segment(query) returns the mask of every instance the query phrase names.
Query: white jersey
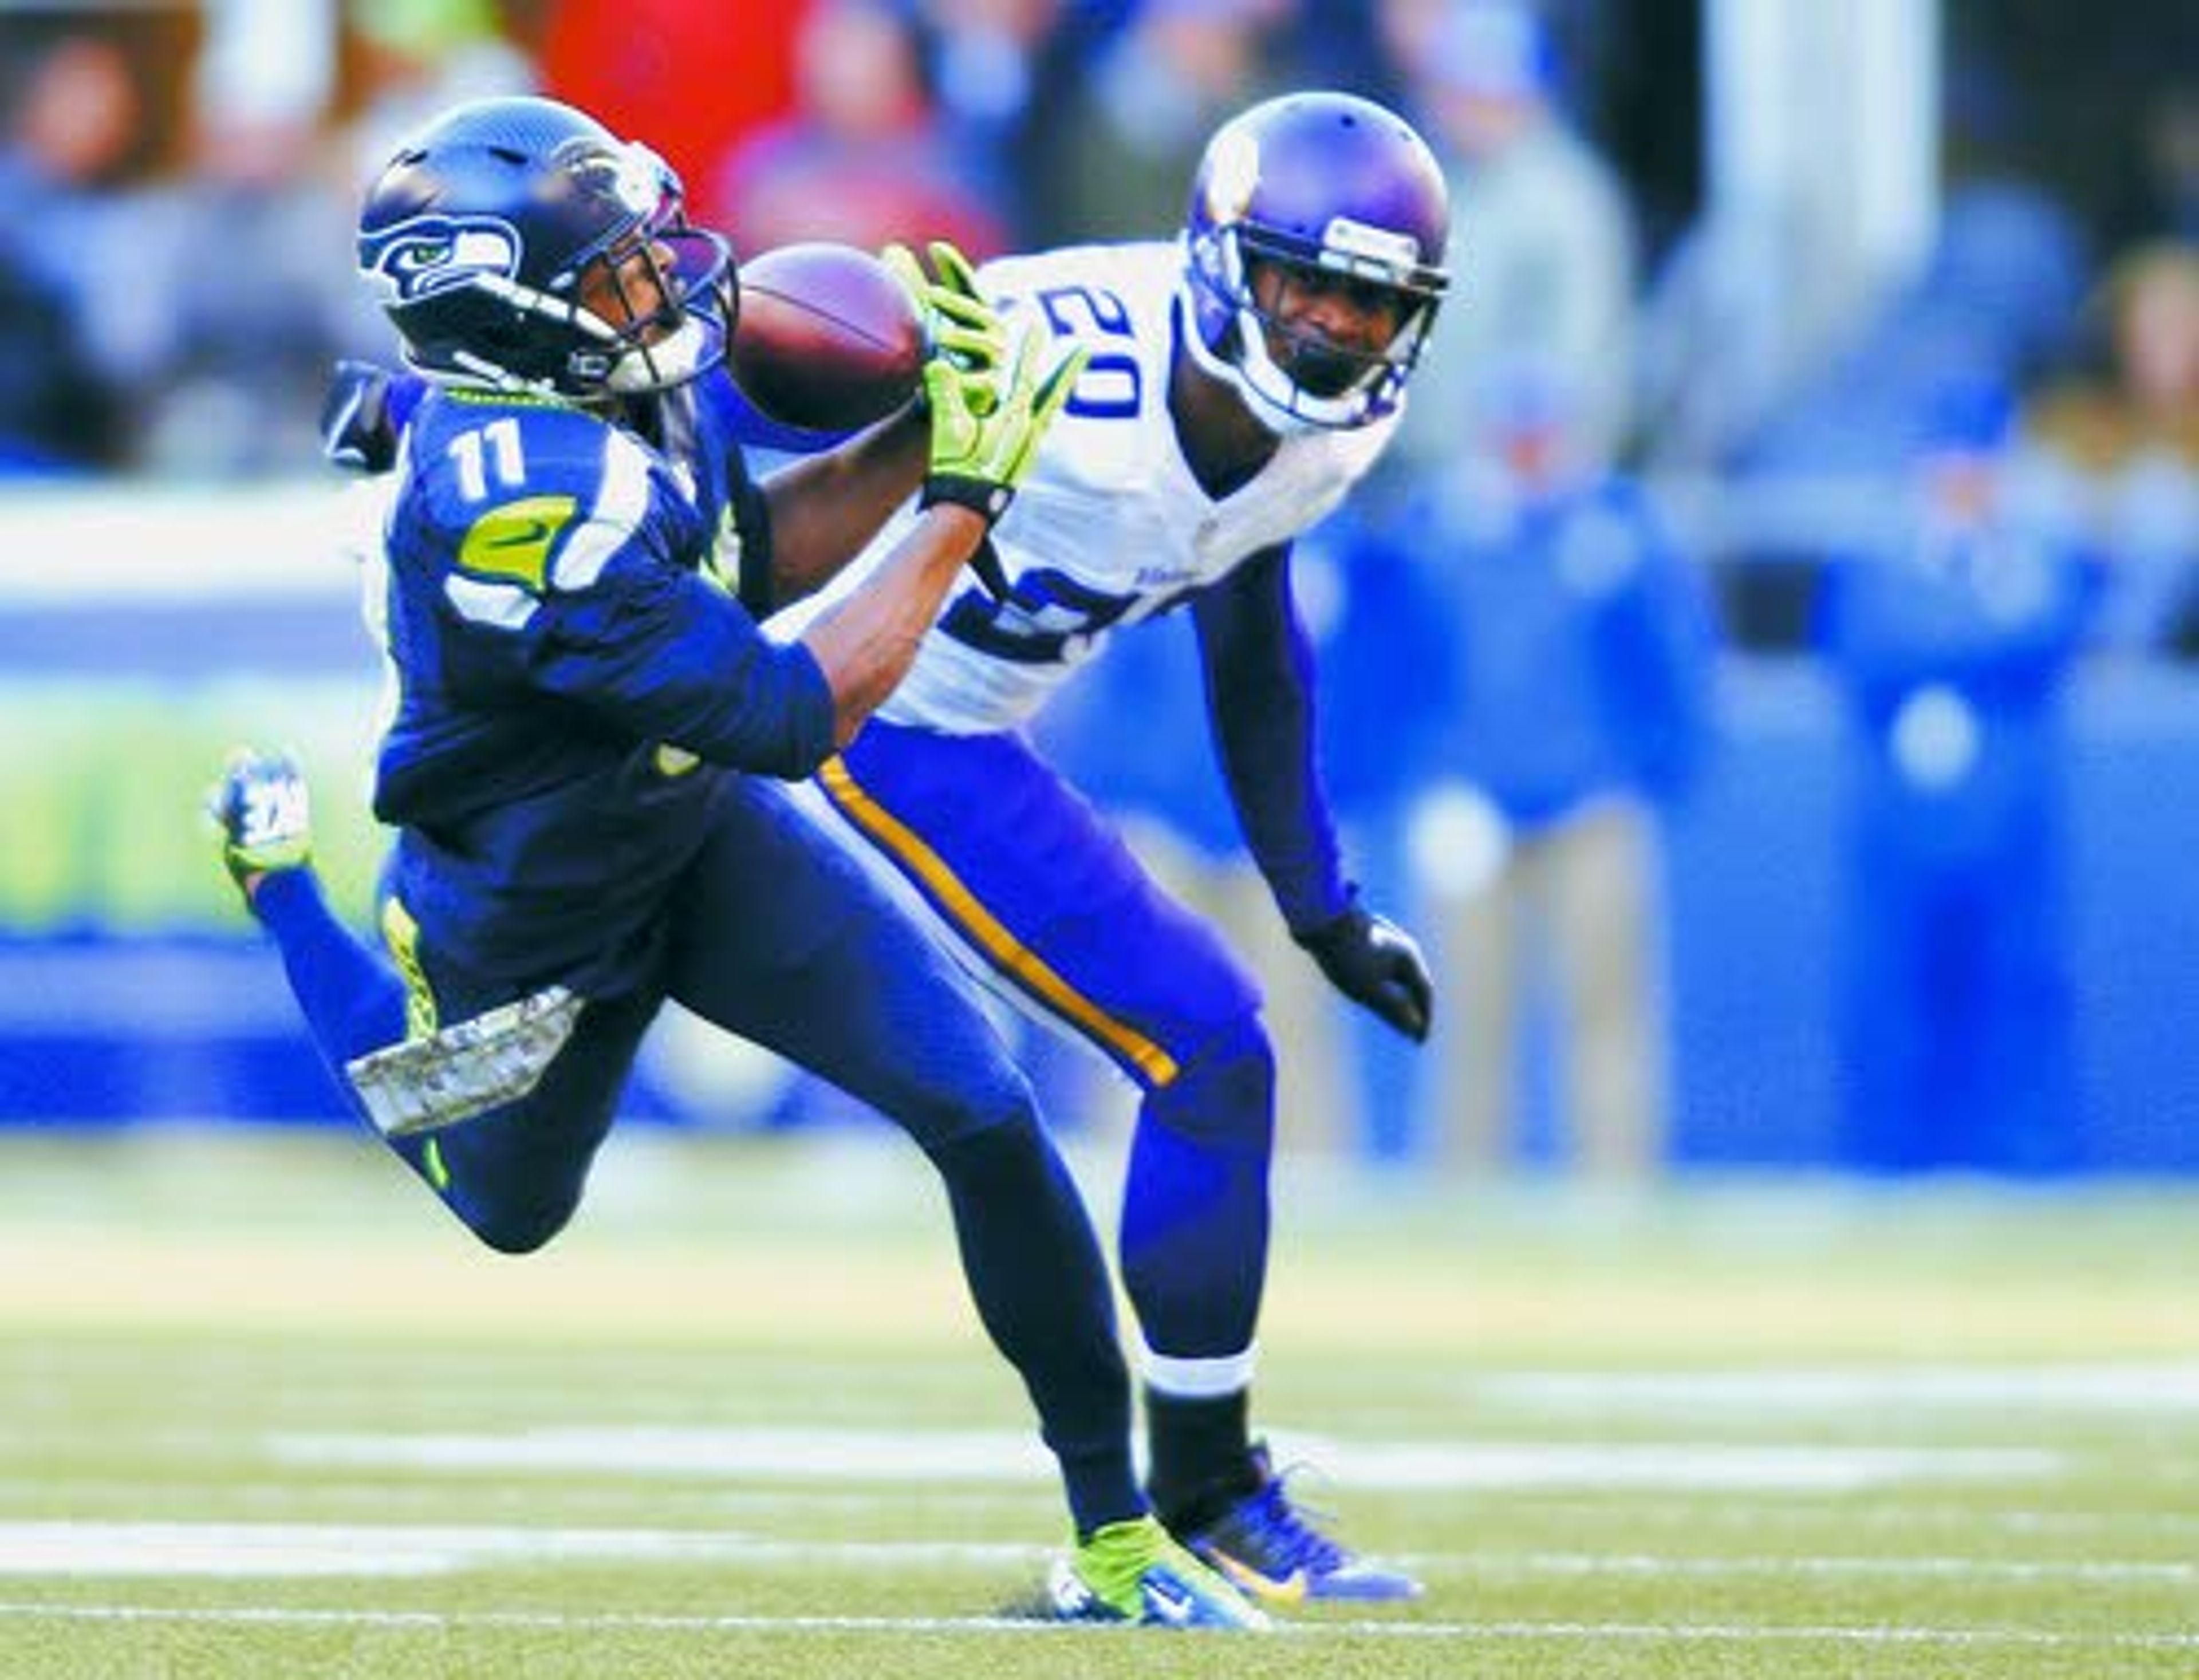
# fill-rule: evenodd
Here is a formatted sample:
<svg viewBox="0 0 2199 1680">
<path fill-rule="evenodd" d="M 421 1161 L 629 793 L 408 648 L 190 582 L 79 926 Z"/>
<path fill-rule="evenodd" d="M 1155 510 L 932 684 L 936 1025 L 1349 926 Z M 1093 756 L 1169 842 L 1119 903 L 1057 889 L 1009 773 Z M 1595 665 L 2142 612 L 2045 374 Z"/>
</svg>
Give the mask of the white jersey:
<svg viewBox="0 0 2199 1680">
<path fill-rule="evenodd" d="M 906 678 L 878 713 L 887 720 L 957 734 L 1018 727 L 1118 627 L 1142 620 L 1321 521 L 1375 461 L 1396 426 L 1395 414 L 1357 429 L 1288 435 L 1255 478 L 1219 501 L 1202 489 L 1180 448 L 1167 404 L 1173 341 L 1172 305 L 1185 260 L 1179 245 L 1157 242 L 1074 248 L 994 261 L 979 270 L 979 285 L 1017 324 L 1036 311 L 1056 335 L 1089 346 L 1093 356 L 992 540 L 1011 592 L 997 602 L 972 575 L 951 595 Z M 902 509 L 825 598 L 774 620 L 773 629 L 798 627 L 875 566 L 915 515 Z"/>
</svg>

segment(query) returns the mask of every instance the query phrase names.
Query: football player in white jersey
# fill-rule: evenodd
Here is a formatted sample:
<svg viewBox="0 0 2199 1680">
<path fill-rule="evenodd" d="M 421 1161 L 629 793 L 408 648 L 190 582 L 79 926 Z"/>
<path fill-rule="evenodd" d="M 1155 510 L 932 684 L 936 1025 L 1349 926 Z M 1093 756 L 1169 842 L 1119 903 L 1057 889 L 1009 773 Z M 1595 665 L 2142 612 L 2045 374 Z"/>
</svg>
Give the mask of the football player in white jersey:
<svg viewBox="0 0 2199 1680">
<path fill-rule="evenodd" d="M 1288 587 L 1291 542 L 1337 505 L 1385 448 L 1447 282 L 1448 199 L 1438 166 L 1409 125 L 1375 103 L 1325 90 L 1271 99 L 1227 122 L 1204 150 L 1181 240 L 1072 248 L 989 263 L 977 283 L 1009 320 L 1035 317 L 1090 359 L 1034 470 L 992 530 L 990 573 L 949 598 L 901 685 L 811 787 L 812 804 L 871 866 L 914 895 L 977 971 L 1108 1055 L 1142 1092 L 1119 1232 L 1123 1279 L 1140 1323 L 1154 1505 L 1180 1537 L 1252 1593 L 1270 1600 L 1409 1598 L 1418 1584 L 1347 1552 L 1290 1502 L 1247 1419 L 1267 1245 L 1275 1070 L 1256 982 L 1211 930 L 1164 894 L 1084 800 L 1036 755 L 1022 727 L 1108 637 L 1181 606 L 1197 621 L 1215 738 L 1246 840 L 1293 935 L 1339 989 L 1415 1041 L 1428 1031 L 1432 985 L 1413 941 L 1361 905 L 1343 870 L 1311 752 L 1310 658 Z"/>
</svg>

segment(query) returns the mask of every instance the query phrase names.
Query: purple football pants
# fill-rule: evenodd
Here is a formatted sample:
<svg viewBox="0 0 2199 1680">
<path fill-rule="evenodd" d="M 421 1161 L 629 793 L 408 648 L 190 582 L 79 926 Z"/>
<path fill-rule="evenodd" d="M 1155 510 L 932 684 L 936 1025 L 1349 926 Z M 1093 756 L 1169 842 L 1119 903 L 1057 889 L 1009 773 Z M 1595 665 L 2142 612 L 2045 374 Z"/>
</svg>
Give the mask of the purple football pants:
<svg viewBox="0 0 2199 1680">
<path fill-rule="evenodd" d="M 872 720 L 817 781 L 843 832 L 914 890 L 952 939 L 1025 1006 L 1093 1044 L 1137 1084 L 1143 1100 L 1128 1165 L 1119 1244 L 1124 1281 L 1150 1350 L 1171 1360 L 1229 1359 L 1249 1352 L 1266 1268 L 1274 1080 L 1257 983 L 1211 929 L 1161 890 L 1097 812 L 1013 733 L 953 736 Z"/>
</svg>

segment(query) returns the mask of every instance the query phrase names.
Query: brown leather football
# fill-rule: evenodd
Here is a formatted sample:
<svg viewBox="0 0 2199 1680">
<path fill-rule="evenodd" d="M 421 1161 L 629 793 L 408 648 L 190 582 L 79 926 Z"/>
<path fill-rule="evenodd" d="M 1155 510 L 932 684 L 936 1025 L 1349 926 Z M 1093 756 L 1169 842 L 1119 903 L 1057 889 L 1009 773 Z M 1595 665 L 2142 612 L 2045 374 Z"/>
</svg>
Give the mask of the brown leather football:
<svg viewBox="0 0 2199 1680">
<path fill-rule="evenodd" d="M 925 349 L 921 322 L 907 293 L 878 259 L 853 246 L 819 242 L 780 246 L 739 264 L 738 311 L 729 352 L 730 370 L 744 394 L 770 419 L 803 429 L 846 432 L 873 423 L 900 407 L 918 390 Z"/>
</svg>

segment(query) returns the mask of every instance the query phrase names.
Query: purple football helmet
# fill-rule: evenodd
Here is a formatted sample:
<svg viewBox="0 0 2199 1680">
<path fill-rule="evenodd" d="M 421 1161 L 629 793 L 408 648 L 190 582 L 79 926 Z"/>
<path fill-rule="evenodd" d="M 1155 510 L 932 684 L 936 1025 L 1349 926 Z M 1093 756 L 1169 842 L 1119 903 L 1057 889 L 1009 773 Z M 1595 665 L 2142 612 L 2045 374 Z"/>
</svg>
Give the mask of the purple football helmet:
<svg viewBox="0 0 2199 1680">
<path fill-rule="evenodd" d="M 1449 277 L 1444 265 L 1449 219 L 1446 184 L 1432 154 L 1411 125 L 1379 104 L 1338 91 L 1308 91 L 1279 96 L 1248 108 L 1216 131 L 1196 172 L 1187 220 L 1187 294 L 1193 322 L 1187 344 L 1204 368 L 1245 392 L 1253 411 L 1277 432 L 1358 427 L 1392 411 L 1426 338 Z M 1372 357 L 1285 332 L 1256 303 L 1249 265 L 1263 261 L 1319 270 L 1396 294 L 1400 324 L 1385 351 Z M 1268 340 L 1271 328 L 1285 343 L 1280 359 Z"/>
<path fill-rule="evenodd" d="M 400 148 L 366 195 L 359 227 L 359 265 L 404 341 L 408 362 L 432 380 L 583 399 L 666 388 L 690 379 L 721 359 L 734 309 L 732 256 L 723 239 L 686 223 L 679 179 L 647 147 L 622 141 L 578 109 L 546 98 L 505 97 L 470 102 L 443 114 Z M 578 303 L 584 278 L 598 267 L 614 275 L 634 252 L 646 253 L 662 300 L 649 314 L 621 327 Z"/>
</svg>

